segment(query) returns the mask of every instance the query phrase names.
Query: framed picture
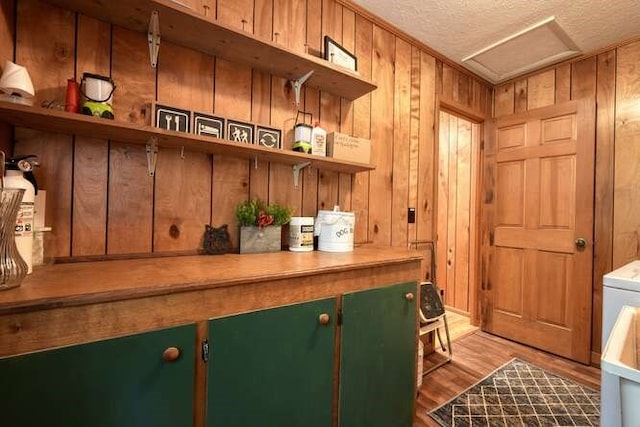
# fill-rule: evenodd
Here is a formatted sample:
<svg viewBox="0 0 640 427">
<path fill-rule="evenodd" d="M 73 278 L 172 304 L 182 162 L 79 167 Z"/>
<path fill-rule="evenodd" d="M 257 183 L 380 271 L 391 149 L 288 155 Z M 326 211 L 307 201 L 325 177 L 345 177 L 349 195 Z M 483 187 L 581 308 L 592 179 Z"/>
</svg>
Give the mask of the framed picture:
<svg viewBox="0 0 640 427">
<path fill-rule="evenodd" d="M 198 135 L 203 135 L 223 139 L 224 137 L 224 130 L 225 118 L 217 117 L 201 113 L 194 112 L 194 117 L 193 132 Z"/>
<path fill-rule="evenodd" d="M 255 144 L 266 147 L 280 149 L 281 147 L 281 130 L 257 125 L 257 133 L 256 137 Z"/>
<path fill-rule="evenodd" d="M 254 131 L 254 125 L 247 123 L 231 120 L 227 120 L 227 139 L 236 142 L 251 144 L 253 143 Z"/>
<path fill-rule="evenodd" d="M 155 113 L 154 115 L 155 119 L 154 121 L 155 127 L 168 130 L 190 133 L 191 111 L 163 105 L 159 104 L 154 104 Z"/>
<path fill-rule="evenodd" d="M 325 59 L 334 64 L 349 69 L 353 71 L 357 71 L 357 58 L 328 36 L 324 35 L 324 55 Z"/>
</svg>

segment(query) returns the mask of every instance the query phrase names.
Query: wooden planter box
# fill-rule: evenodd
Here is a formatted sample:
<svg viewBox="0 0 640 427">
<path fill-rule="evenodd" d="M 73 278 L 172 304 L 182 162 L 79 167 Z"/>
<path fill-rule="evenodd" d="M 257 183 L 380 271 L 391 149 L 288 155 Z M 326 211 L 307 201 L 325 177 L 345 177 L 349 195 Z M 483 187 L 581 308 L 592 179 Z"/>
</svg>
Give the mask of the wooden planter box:
<svg viewBox="0 0 640 427">
<path fill-rule="evenodd" d="M 276 252 L 281 251 L 281 226 L 270 226 L 261 228 L 253 226 L 244 226 L 240 228 L 240 254 L 251 253 Z"/>
</svg>

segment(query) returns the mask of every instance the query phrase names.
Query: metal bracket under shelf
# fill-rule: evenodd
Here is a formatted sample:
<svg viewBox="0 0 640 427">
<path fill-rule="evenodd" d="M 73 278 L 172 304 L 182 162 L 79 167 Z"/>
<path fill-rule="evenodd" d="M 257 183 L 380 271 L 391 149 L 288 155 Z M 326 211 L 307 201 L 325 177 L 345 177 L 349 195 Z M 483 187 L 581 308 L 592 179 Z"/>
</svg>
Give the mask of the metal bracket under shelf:
<svg viewBox="0 0 640 427">
<path fill-rule="evenodd" d="M 291 80 L 291 83 L 293 87 L 295 92 L 295 96 L 296 108 L 300 109 L 299 108 L 300 102 L 300 97 L 302 85 L 309 79 L 314 72 L 314 70 L 311 70 L 306 74 L 299 78 L 295 80 Z"/>
<path fill-rule="evenodd" d="M 156 68 L 160 45 L 160 39 L 159 20 L 159 16 L 157 11 L 152 11 L 149 23 L 148 35 L 148 39 L 150 59 L 150 64 L 152 68 Z"/>
<path fill-rule="evenodd" d="M 158 146 L 157 137 L 150 137 L 150 138 L 146 145 L 146 150 L 148 173 L 152 178 L 155 174 L 157 160 Z"/>
<path fill-rule="evenodd" d="M 305 168 L 306 167 L 311 165 L 311 162 L 304 162 L 297 164 L 293 165 L 293 173 L 294 189 L 298 189 L 299 177 L 299 171 Z"/>
</svg>

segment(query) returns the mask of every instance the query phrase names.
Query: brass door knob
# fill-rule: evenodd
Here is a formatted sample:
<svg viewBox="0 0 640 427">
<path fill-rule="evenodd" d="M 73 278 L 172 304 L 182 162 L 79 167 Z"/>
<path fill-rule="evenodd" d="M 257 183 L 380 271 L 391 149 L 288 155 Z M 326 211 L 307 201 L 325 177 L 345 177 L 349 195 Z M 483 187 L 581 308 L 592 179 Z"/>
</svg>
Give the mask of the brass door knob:
<svg viewBox="0 0 640 427">
<path fill-rule="evenodd" d="M 319 323 L 322 325 L 328 325 L 330 322 L 330 318 L 329 314 L 325 313 L 323 313 L 319 315 Z"/>
<path fill-rule="evenodd" d="M 413 301 L 414 298 L 414 294 L 411 292 L 405 294 L 405 299 L 408 301 Z"/>
<path fill-rule="evenodd" d="M 575 246 L 580 249 L 584 249 L 587 245 L 587 241 L 585 238 L 581 237 L 580 237 L 575 240 Z"/>
<path fill-rule="evenodd" d="M 176 347 L 168 347 L 168 348 L 164 350 L 162 357 L 165 362 L 173 362 L 179 359 L 180 355 L 180 350 Z"/>
</svg>

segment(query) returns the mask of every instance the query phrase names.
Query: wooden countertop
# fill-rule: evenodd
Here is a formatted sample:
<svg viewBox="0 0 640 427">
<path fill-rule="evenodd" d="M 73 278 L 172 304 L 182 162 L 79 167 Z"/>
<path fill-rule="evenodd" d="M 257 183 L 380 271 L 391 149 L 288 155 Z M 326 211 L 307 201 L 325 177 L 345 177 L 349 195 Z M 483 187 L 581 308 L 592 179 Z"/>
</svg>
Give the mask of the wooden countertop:
<svg viewBox="0 0 640 427">
<path fill-rule="evenodd" d="M 0 292 L 0 314 L 4 314 L 137 298 L 211 288 L 237 285 L 249 282 L 260 282 L 331 273 L 419 261 L 423 257 L 415 251 L 392 248 L 362 247 L 348 253 L 337 253 L 319 252 L 300 253 L 284 251 L 264 254 L 238 254 L 186 256 L 60 264 L 37 268 L 16 288 Z"/>
</svg>

